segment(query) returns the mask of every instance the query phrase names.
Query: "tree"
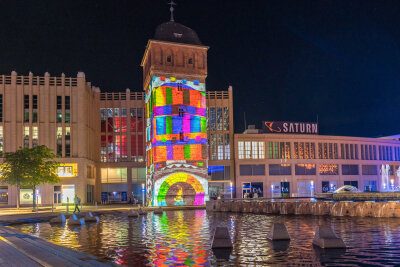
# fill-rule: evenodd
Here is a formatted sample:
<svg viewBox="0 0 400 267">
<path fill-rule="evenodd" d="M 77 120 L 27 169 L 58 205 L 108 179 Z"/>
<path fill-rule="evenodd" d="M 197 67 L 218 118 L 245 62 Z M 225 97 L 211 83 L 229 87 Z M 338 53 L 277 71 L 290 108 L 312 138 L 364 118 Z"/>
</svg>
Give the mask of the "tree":
<svg viewBox="0 0 400 267">
<path fill-rule="evenodd" d="M 43 145 L 33 148 L 21 148 L 15 152 L 11 152 L 5 153 L 4 160 L 3 174 L 0 181 L 12 185 L 16 185 L 18 190 L 17 195 L 17 208 L 19 208 L 19 190 L 21 186 L 25 186 L 33 190 L 33 209 L 35 209 L 36 203 L 36 188 L 41 184 L 53 184 L 59 182 L 60 178 L 56 175 L 56 170 L 59 165 L 59 163 L 53 160 L 57 156 L 47 147 Z"/>
</svg>

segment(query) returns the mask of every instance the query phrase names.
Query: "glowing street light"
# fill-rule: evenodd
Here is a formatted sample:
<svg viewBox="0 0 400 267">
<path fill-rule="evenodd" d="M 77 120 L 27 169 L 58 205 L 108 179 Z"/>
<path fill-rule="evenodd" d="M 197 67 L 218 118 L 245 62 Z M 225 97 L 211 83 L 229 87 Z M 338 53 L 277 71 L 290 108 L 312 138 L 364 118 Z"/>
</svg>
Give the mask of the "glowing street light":
<svg viewBox="0 0 400 267">
<path fill-rule="evenodd" d="M 142 197 L 143 207 L 145 204 L 145 198 L 144 194 L 145 192 L 145 187 L 144 189 L 145 184 L 143 182 L 142 185 Z"/>
<path fill-rule="evenodd" d="M 230 182 L 230 187 L 231 195 L 231 199 L 233 199 L 233 184 L 234 183 Z"/>
</svg>

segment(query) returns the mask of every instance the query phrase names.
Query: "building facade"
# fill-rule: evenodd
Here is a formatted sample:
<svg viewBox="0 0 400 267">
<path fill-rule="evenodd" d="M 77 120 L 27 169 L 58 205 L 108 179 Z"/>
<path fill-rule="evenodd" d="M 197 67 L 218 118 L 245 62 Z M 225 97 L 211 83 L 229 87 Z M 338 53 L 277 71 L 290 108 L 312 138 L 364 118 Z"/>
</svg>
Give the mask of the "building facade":
<svg viewBox="0 0 400 267">
<path fill-rule="evenodd" d="M 241 197 L 250 192 L 257 192 L 259 196 L 271 198 L 280 197 L 312 197 L 316 193 L 332 191 L 344 185 L 351 185 L 362 191 L 390 191 L 397 190 L 400 183 L 400 139 L 388 138 L 367 138 L 298 134 L 252 133 L 235 134 L 235 141 L 236 185 L 237 197 Z"/>
</svg>

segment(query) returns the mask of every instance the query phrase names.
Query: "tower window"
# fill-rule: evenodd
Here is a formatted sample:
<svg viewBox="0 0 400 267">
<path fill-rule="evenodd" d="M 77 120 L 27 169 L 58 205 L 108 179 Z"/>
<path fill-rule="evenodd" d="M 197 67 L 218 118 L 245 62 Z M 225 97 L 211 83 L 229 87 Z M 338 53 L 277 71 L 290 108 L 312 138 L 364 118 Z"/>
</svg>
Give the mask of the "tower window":
<svg viewBox="0 0 400 267">
<path fill-rule="evenodd" d="M 171 56 L 167 56 L 167 62 L 170 63 L 171 63 L 171 60 L 172 62 Z"/>
<path fill-rule="evenodd" d="M 193 64 L 193 59 L 191 58 L 188 59 L 188 64 Z"/>
</svg>

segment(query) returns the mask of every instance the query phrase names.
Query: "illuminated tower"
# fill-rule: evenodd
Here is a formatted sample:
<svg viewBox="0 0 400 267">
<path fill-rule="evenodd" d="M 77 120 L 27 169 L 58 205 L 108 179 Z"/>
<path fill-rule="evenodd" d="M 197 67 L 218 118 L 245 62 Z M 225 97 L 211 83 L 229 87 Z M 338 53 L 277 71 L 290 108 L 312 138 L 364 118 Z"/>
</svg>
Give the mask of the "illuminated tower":
<svg viewBox="0 0 400 267">
<path fill-rule="evenodd" d="M 158 26 L 154 38 L 148 41 L 145 53 L 142 61 L 146 108 L 146 144 L 147 162 L 146 195 L 147 204 L 155 206 L 188 205 L 203 205 L 208 198 L 207 151 L 206 91 L 205 82 L 207 75 L 207 46 L 202 45 L 195 31 L 174 21 L 173 16 L 173 10 L 171 6 L 171 20 Z"/>
</svg>

